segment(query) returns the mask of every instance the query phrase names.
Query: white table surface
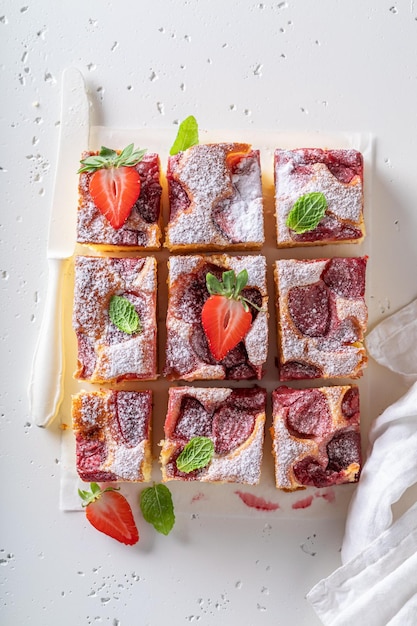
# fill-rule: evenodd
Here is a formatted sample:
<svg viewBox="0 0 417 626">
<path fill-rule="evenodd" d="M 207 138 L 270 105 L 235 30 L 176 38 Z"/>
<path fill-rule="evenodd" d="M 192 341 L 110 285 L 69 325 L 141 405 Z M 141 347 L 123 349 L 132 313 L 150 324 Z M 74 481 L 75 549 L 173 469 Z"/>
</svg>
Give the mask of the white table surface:
<svg viewBox="0 0 417 626">
<path fill-rule="evenodd" d="M 152 3 L 91 1 L 3 0 L 0 10 L 1 71 L 3 88 L 0 174 L 2 198 L 0 228 L 1 249 L 1 436 L 2 503 L 0 553 L 0 624 L 7 626 L 70 626 L 104 624 L 117 626 L 174 624 L 313 625 L 319 623 L 304 597 L 309 588 L 340 565 L 340 549 L 344 528 L 344 516 L 316 520 L 307 512 L 292 520 L 262 516 L 247 518 L 181 514 L 170 537 L 159 536 L 145 522 L 140 524 L 141 541 L 130 549 L 94 531 L 81 514 L 58 511 L 60 465 L 59 424 L 43 430 L 33 425 L 28 408 L 27 389 L 31 360 L 42 317 L 47 281 L 46 240 L 56 160 L 60 114 L 60 78 L 63 68 L 73 65 L 83 71 L 92 103 L 92 124 L 121 127 L 171 127 L 192 112 L 204 128 L 273 129 L 282 131 L 371 132 L 375 138 L 375 167 L 372 176 L 372 259 L 375 275 L 367 295 L 371 319 L 374 323 L 416 298 L 417 172 L 417 4 L 408 0 L 338 0 L 238 1 L 156 0 Z M 373 363 L 366 374 L 370 390 L 370 413 L 363 417 L 364 438 L 370 421 L 406 390 L 406 382 Z"/>
</svg>

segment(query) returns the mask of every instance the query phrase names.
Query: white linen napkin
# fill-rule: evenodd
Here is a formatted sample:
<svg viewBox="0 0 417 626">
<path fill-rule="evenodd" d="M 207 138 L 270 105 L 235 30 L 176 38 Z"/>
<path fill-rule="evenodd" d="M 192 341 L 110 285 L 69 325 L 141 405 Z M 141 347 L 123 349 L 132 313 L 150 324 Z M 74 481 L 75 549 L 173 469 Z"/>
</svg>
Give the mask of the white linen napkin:
<svg viewBox="0 0 417 626">
<path fill-rule="evenodd" d="M 370 626 L 414 626 L 417 622 L 417 506 L 416 503 L 391 527 L 374 540 L 368 547 L 326 579 L 319 582 L 306 596 L 325 626 L 351 626 L 355 624 Z"/>
<path fill-rule="evenodd" d="M 325 626 L 350 626 L 355 623 L 370 626 L 413 626 L 417 624 L 417 502 L 413 505 L 393 524 L 392 507 L 410 487 L 417 483 L 417 381 L 406 394 L 382 413 L 375 421 L 369 433 L 370 452 L 349 509 L 341 555 L 343 565 L 326 579 L 321 581 L 307 594 L 307 598 Z M 378 325 L 367 338 L 368 351 L 378 362 L 412 380 L 417 378 L 417 300 Z"/>
<path fill-rule="evenodd" d="M 416 299 L 396 313 L 388 317 L 374 328 L 368 335 L 366 339 L 366 346 L 369 354 L 379 363 L 385 366 L 395 372 L 403 375 L 411 382 L 417 379 L 417 299 Z"/>
</svg>

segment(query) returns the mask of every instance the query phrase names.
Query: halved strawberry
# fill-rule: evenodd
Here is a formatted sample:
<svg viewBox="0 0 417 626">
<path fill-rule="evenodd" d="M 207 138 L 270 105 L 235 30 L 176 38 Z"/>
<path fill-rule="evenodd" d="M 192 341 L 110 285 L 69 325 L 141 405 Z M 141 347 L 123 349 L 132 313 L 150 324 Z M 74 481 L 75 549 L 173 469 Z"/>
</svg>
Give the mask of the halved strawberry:
<svg viewBox="0 0 417 626">
<path fill-rule="evenodd" d="M 89 522 L 98 530 L 122 543 L 129 545 L 133 545 L 138 542 L 139 536 L 130 505 L 124 496 L 112 487 L 108 487 L 102 490 L 97 483 L 90 483 L 90 491 L 77 490 L 86 508 L 86 516 Z"/>
<path fill-rule="evenodd" d="M 129 216 L 134 205 L 139 198 L 141 185 L 140 176 L 134 166 L 143 158 L 145 150 L 134 150 L 134 145 L 130 144 L 120 153 L 106 147 L 102 147 L 98 155 L 92 155 L 81 161 L 82 167 L 78 173 L 88 172 L 92 174 L 89 183 L 89 190 L 95 205 L 115 229 L 121 228 Z"/>
<path fill-rule="evenodd" d="M 202 308 L 201 319 L 203 328 L 207 338 L 210 350 L 215 359 L 220 361 L 245 337 L 251 326 L 252 316 L 248 306 L 248 302 L 240 293 L 247 283 L 248 277 L 247 271 L 243 270 L 236 276 L 233 270 L 222 273 L 222 282 L 209 272 L 206 277 L 207 289 L 211 295 Z"/>
</svg>

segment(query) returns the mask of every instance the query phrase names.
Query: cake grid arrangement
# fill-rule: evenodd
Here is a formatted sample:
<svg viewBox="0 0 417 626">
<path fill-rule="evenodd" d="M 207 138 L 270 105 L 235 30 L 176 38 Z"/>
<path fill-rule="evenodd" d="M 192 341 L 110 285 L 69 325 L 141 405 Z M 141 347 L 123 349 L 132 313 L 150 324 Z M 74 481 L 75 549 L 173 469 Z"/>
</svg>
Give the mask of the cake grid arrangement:
<svg viewBox="0 0 417 626">
<path fill-rule="evenodd" d="M 65 394 L 61 415 L 68 429 L 63 431 L 63 461 L 61 507 L 66 510 L 81 508 L 77 490 L 83 482 L 122 483 L 125 490 L 163 481 L 172 491 L 176 512 L 228 515 L 297 515 L 301 509 L 310 515 L 336 516 L 344 508 L 361 470 L 360 415 L 367 414 L 366 353 L 363 343 L 367 325 L 366 296 L 372 264 L 369 243 L 372 142 L 369 134 L 305 134 L 242 130 L 203 132 L 175 149 L 173 130 L 90 128 L 90 145 L 80 157 L 79 194 L 75 256 L 64 287 L 66 364 Z"/>
</svg>

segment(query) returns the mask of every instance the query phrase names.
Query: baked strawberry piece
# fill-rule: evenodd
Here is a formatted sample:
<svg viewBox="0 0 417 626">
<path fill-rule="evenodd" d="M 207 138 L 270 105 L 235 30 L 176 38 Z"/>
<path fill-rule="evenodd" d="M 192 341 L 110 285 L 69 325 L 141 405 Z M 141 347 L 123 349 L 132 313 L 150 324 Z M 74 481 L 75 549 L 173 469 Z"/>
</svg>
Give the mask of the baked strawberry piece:
<svg viewBox="0 0 417 626">
<path fill-rule="evenodd" d="M 167 329 L 166 357 L 165 374 L 169 379 L 198 380 L 221 379 L 240 380 L 261 378 L 267 355 L 268 339 L 266 269 L 266 259 L 262 256 L 233 257 L 225 255 L 193 256 L 173 256 L 169 259 Z"/>
<path fill-rule="evenodd" d="M 161 459 L 163 480 L 201 481 L 206 482 L 236 482 L 256 485 L 260 479 L 264 434 L 266 391 L 257 387 L 250 389 L 178 387 L 169 389 L 168 407 L 164 430 L 165 438 L 162 442 Z M 181 462 L 187 450 L 192 450 L 187 460 Z M 203 455 L 208 448 L 209 454 Z"/>
<path fill-rule="evenodd" d="M 275 191 L 278 247 L 314 245 L 333 243 L 358 243 L 363 239 L 365 232 L 363 213 L 363 158 L 361 153 L 355 150 L 326 150 L 309 148 L 292 150 L 276 149 L 274 157 Z"/>
<path fill-rule="evenodd" d="M 96 383 L 129 380 L 151 380 L 156 378 L 157 357 L 156 338 L 157 334 L 156 319 L 156 261 L 154 257 L 140 258 L 111 258 L 78 256 L 75 260 L 75 282 L 73 320 L 73 326 L 76 333 L 78 345 L 78 364 L 74 377 Z"/>
<path fill-rule="evenodd" d="M 275 267 L 275 276 L 277 291 L 280 379 L 284 381 L 302 379 L 347 377 L 354 378 L 360 377 L 367 362 L 366 351 L 363 344 L 363 338 L 367 323 L 367 309 L 364 298 L 365 288 L 365 277 L 367 257 L 345 258 L 340 258 L 309 260 L 277 260 Z"/>
<path fill-rule="evenodd" d="M 361 449 L 359 391 L 356 385 L 348 385 L 307 389 L 293 389 L 283 386 L 273 391 L 273 424 L 271 428 L 275 469 L 276 486 L 281 489 L 291 491 L 309 486 L 320 487 L 356 482 L 359 478 L 361 467 Z"/>
<path fill-rule="evenodd" d="M 76 440 L 76 465 L 79 476 L 85 482 L 96 482 L 131 481 L 146 482 L 150 480 L 152 467 L 151 434 L 152 391 L 127 391 L 101 390 L 89 392 L 83 391 L 72 397 L 72 413 L 73 427 Z"/>
<path fill-rule="evenodd" d="M 231 143 L 219 143 L 193 146 L 169 158 L 167 172 L 170 209 L 169 223 L 166 232 L 166 245 L 170 250 L 179 251 L 237 249 L 259 249 L 264 241 L 263 205 L 261 181 L 260 154 L 258 150 L 251 150 L 249 144 Z"/>
<path fill-rule="evenodd" d="M 146 153 L 142 150 L 134 150 L 132 145 L 119 152 L 103 147 L 100 152 L 85 152 L 81 163 L 79 183 L 79 203 L 77 217 L 77 242 L 88 245 L 96 249 L 108 250 L 121 249 L 156 249 L 160 247 L 161 230 L 160 226 L 161 206 L 160 162 L 157 154 Z"/>
</svg>

